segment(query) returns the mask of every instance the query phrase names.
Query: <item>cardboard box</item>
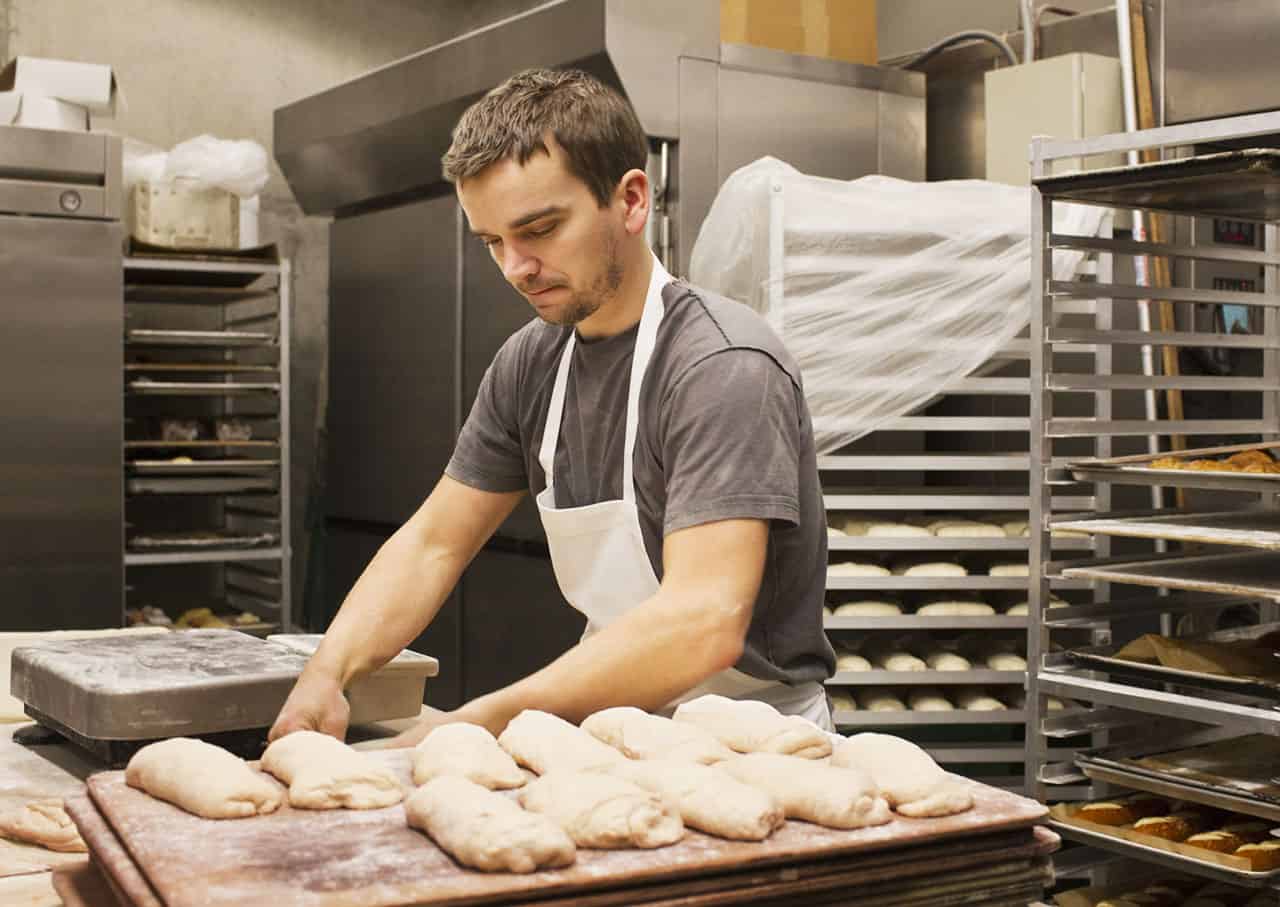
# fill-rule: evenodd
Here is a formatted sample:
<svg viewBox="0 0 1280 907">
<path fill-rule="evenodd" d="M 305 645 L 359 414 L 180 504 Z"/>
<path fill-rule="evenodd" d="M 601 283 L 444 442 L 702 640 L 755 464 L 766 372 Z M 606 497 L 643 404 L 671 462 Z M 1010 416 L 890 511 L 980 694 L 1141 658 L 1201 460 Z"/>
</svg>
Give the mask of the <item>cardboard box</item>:
<svg viewBox="0 0 1280 907">
<path fill-rule="evenodd" d="M 35 128 L 83 132 L 89 130 L 89 119 L 88 110 L 82 106 L 57 99 L 13 91 L 0 93 L 0 124 Z"/>
<path fill-rule="evenodd" d="M 867 65 L 877 65 L 876 0 L 721 0 L 721 42 L 755 45 L 805 55 L 829 58 Z"/>
<path fill-rule="evenodd" d="M 111 117 L 126 107 L 112 68 L 108 65 L 19 56 L 0 70 L 0 90 L 54 99 L 86 108 L 90 113 Z"/>
<path fill-rule="evenodd" d="M 142 181 L 131 188 L 126 214 L 128 228 L 132 237 L 142 242 L 167 248 L 189 250 L 238 250 L 240 246 L 239 225 L 239 197 L 224 190 L 199 186 L 193 182 L 179 179 L 172 183 L 156 184 Z"/>
</svg>

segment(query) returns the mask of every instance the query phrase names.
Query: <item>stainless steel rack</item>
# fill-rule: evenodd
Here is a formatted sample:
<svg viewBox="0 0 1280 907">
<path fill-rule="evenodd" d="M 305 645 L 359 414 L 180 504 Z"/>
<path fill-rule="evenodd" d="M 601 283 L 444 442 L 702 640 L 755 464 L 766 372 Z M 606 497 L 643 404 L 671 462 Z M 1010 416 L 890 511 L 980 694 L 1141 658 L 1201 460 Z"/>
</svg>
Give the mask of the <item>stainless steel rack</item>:
<svg viewBox="0 0 1280 907">
<path fill-rule="evenodd" d="M 192 605 L 212 605 L 216 610 L 252 612 L 265 626 L 292 630 L 290 525 L 289 358 L 291 275 L 289 261 L 159 254 L 124 258 L 125 339 L 126 591 L 129 606 L 161 605 L 174 617 Z M 168 416 L 199 426 L 201 436 L 172 441 L 159 428 Z M 247 424 L 251 438 L 218 436 L 212 427 L 223 420 Z"/>
<path fill-rule="evenodd" d="M 1032 143 L 1032 319 L 1031 565 L 1027 760 L 1036 797 L 1059 800 L 1057 783 L 1077 784 L 1088 774 L 1087 795 L 1102 794 L 1108 784 L 1151 790 L 1151 785 L 1124 785 L 1122 773 L 1088 771 L 1050 746 L 1092 735 L 1092 753 L 1108 753 L 1141 739 L 1162 741 L 1170 751 L 1207 732 L 1280 734 L 1280 711 L 1274 701 L 1149 680 L 1081 664 L 1053 646 L 1064 632 L 1089 629 L 1104 641 L 1117 622 L 1159 618 L 1163 635 L 1178 635 L 1181 621 L 1198 634 L 1209 616 L 1243 603 L 1255 608 L 1258 621 L 1272 620 L 1280 593 L 1280 533 L 1275 512 L 1278 477 L 1142 467 L 1148 456 L 1111 457 L 1113 438 L 1125 447 L 1175 435 L 1204 439 L 1274 441 L 1280 433 L 1280 339 L 1275 307 L 1280 305 L 1275 199 L 1280 188 L 1276 151 L 1196 153 L 1203 147 L 1280 133 L 1280 114 L 1262 114 L 1069 142 L 1038 139 Z M 1261 351 L 1257 374 L 1131 374 L 1113 368 L 1125 347 L 1163 345 Z M 1168 242 L 1068 236 L 1054 232 L 1054 202 L 1074 202 L 1177 216 Z M 1158 258 L 1169 261 L 1172 286 L 1157 288 L 1100 278 L 1097 282 L 1051 280 L 1050 271 L 1055 249 L 1088 249 L 1111 261 L 1111 273 Z M 1257 414 L 1244 418 L 1193 413 L 1173 421 L 1131 416 L 1135 396 L 1172 390 L 1253 396 Z M 1153 546 L 1137 555 L 1070 560 L 1050 551 L 1052 527 L 1087 532 L 1095 539 Z M 1056 823 L 1065 836 L 1133 858 L 1224 879 L 1224 873 L 1136 845 Z M 1056 160 L 1158 148 L 1166 159 L 1150 164 L 1050 175 Z M 1195 306 L 1246 306 L 1260 313 L 1261 332 L 1234 333 L 1197 326 Z M 1195 216 L 1255 222 L 1263 248 L 1242 248 L 1206 242 Z M 1120 307 L 1144 307 L 1152 299 L 1175 304 L 1175 326 L 1153 331 L 1112 330 Z M 1155 512 L 1108 514 L 1102 503 L 1112 485 L 1164 487 Z M 1061 579 L 1092 580 L 1103 593 L 1098 603 L 1049 611 L 1045 606 L 1051 586 Z M 1207 287 L 1204 270 L 1221 262 L 1258 268 L 1263 275 L 1256 292 Z M 1099 498 L 1098 514 L 1064 520 L 1051 518 L 1052 499 L 1075 488 Z M 1065 325 L 1055 321 L 1063 301 L 1093 300 L 1097 307 L 1093 323 Z M 1082 704 L 1069 714 L 1048 714 L 1044 706 L 1048 694 Z M 1061 447 L 1084 441 L 1093 450 L 1062 464 Z M 1236 884 L 1264 884 L 1227 873 Z M 1163 507 L 1177 489 L 1179 507 Z"/>
</svg>

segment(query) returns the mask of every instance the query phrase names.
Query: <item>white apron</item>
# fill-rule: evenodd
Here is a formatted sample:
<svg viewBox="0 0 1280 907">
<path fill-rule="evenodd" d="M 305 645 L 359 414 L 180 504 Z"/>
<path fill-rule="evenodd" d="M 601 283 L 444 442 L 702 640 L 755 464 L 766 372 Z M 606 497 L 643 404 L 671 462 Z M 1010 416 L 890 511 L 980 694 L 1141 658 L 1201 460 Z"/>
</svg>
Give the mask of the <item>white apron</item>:
<svg viewBox="0 0 1280 907">
<path fill-rule="evenodd" d="M 662 289 L 672 278 L 654 257 L 653 270 L 636 339 L 627 400 L 623 462 L 622 499 L 569 508 L 555 507 L 553 459 L 560 433 L 569 372 L 576 343 L 576 330 L 570 336 L 558 366 L 538 458 L 546 478 L 546 487 L 536 498 L 559 588 L 569 603 L 589 619 L 584 637 L 602 629 L 655 594 L 660 587 L 644 544 L 636 501 L 633 473 L 634 452 L 638 431 L 642 380 L 655 348 L 658 329 L 664 315 Z M 717 674 L 668 705 L 669 709 L 684 701 L 708 693 L 766 701 L 785 714 L 800 714 L 827 730 L 833 730 L 823 685 L 813 682 L 794 686 L 758 679 L 732 668 Z"/>
</svg>

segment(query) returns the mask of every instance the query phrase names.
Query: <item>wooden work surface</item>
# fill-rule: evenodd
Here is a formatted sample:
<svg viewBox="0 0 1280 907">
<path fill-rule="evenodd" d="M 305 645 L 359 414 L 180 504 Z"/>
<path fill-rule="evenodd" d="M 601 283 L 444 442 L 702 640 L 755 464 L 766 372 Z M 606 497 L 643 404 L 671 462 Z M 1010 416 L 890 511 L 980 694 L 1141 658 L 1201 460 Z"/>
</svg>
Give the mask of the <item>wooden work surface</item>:
<svg viewBox="0 0 1280 907">
<path fill-rule="evenodd" d="M 796 864 L 882 854 L 896 876 L 936 872 L 952 845 L 971 852 L 978 845 L 977 861 L 988 863 L 991 844 L 971 840 L 988 832 L 1027 827 L 1045 815 L 1044 806 L 1007 792 L 974 783 L 975 809 L 943 819 L 903 819 L 872 829 L 837 831 L 791 821 L 764 843 L 732 842 L 690 831 L 679 845 L 647 851 L 580 851 L 573 867 L 526 875 L 488 874 L 460 868 L 425 836 L 407 826 L 402 805 L 373 811 L 305 811 L 284 807 L 270 815 L 241 820 L 203 820 L 127 786 L 120 771 L 94 775 L 87 784 L 92 804 L 122 845 L 114 859 L 128 861 L 147 880 L 153 899 L 131 898 L 140 907 L 152 907 L 157 900 L 167 907 L 229 907 L 249 903 L 269 903 L 276 907 L 331 907 L 426 904 L 458 905 L 573 896 L 575 903 L 583 903 L 583 896 L 626 887 L 746 871 L 774 879 L 794 874 Z M 409 752 L 385 751 L 371 753 L 409 783 Z M 111 844 L 99 847 L 102 836 L 81 824 L 96 859 L 105 860 Z M 901 849 L 949 838 L 947 846 L 929 847 L 912 854 Z M 633 895 L 600 903 L 637 903 Z M 130 867 L 105 865 L 116 876 Z M 908 874 L 901 864 L 908 859 L 914 865 Z M 72 812 L 80 823 L 83 807 Z"/>
</svg>

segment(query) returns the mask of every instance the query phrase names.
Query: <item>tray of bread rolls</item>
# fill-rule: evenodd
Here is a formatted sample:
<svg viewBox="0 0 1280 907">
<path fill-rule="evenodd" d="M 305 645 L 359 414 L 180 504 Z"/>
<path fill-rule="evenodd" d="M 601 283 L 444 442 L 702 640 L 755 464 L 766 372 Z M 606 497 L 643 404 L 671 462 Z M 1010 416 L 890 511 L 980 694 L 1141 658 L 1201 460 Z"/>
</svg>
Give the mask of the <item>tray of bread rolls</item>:
<svg viewBox="0 0 1280 907">
<path fill-rule="evenodd" d="M 1280 442 L 1266 442 L 1107 458 L 1088 458 L 1068 463 L 1067 469 L 1078 482 L 1107 481 L 1137 484 L 1168 485 L 1211 489 L 1276 493 L 1280 491 Z"/>
<path fill-rule="evenodd" d="M 1238 630 L 1230 630 L 1199 637 L 1178 638 L 1146 633 L 1122 647 L 1099 646 L 1077 648 L 1061 653 L 1066 661 L 1097 670 L 1141 678 L 1280 701 L 1280 625 L 1261 624 Z"/>
<path fill-rule="evenodd" d="M 1050 825 L 1070 830 L 1071 836 L 1105 849 L 1212 878 L 1255 887 L 1268 886 L 1280 880 L 1280 839 L 1271 835 L 1273 823 L 1251 816 L 1144 793 L 1109 800 L 1055 805 L 1050 810 Z"/>
<path fill-rule="evenodd" d="M 1217 807 L 1236 810 L 1269 819 L 1280 825 L 1280 740 L 1270 735 L 1253 734 L 1171 751 L 1141 752 L 1124 754 L 1084 753 L 1077 756 L 1076 762 L 1089 777 L 1140 789 L 1156 794 L 1181 797 Z"/>
<path fill-rule="evenodd" d="M 1058 907 L 1171 907 L 1194 905 L 1201 907 L 1276 907 L 1275 893 L 1239 888 L 1220 881 L 1207 881 L 1203 878 L 1165 871 L 1153 874 L 1149 873 L 1114 882 L 1069 890 L 1055 894 L 1053 902 Z"/>
</svg>

